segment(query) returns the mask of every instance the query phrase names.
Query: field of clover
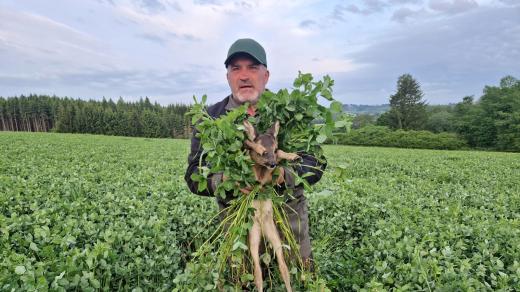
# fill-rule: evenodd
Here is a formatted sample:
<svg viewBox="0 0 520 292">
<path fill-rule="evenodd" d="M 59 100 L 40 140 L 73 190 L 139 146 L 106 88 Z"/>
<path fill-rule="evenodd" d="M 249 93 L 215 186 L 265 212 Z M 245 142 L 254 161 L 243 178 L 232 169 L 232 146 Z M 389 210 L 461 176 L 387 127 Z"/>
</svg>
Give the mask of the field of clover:
<svg viewBox="0 0 520 292">
<path fill-rule="evenodd" d="M 34 290 L 129 291 L 172 291 L 190 271 L 186 266 L 197 249 L 215 231 L 217 209 L 214 199 L 201 197 L 189 193 L 183 179 L 189 146 L 186 140 L 133 138 L 86 135 L 0 132 L 0 291 Z M 512 291 L 520 289 L 520 154 L 470 151 L 439 151 L 327 145 L 323 148 L 329 164 L 325 174 L 309 196 L 311 231 L 314 256 L 320 276 L 332 291 L 435 291 L 499 290 Z M 198 279 L 199 291 L 215 289 L 213 274 L 205 274 Z M 270 290 L 278 291 L 280 287 L 272 286 Z"/>
</svg>

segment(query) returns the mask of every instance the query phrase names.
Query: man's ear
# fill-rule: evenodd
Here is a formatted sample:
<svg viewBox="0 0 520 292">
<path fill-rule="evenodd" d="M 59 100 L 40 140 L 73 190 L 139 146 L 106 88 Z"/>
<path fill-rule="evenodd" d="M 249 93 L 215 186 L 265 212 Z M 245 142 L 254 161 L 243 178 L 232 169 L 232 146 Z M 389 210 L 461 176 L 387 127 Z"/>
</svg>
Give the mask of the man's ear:
<svg viewBox="0 0 520 292">
<path fill-rule="evenodd" d="M 271 127 L 271 128 L 268 129 L 266 133 L 271 135 L 275 137 L 276 138 L 278 134 L 279 130 L 279 126 L 280 126 L 278 119 Z"/>
</svg>

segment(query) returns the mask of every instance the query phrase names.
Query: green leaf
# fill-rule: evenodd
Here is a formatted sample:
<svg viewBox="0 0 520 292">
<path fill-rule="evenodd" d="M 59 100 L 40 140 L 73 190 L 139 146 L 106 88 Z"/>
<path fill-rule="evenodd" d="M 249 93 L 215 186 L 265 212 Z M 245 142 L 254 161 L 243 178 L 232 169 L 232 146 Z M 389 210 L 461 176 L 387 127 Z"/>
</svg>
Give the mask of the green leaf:
<svg viewBox="0 0 520 292">
<path fill-rule="evenodd" d="M 252 274 L 248 273 L 244 274 L 242 274 L 240 278 L 242 283 L 250 282 L 254 280 L 254 276 Z"/>
<path fill-rule="evenodd" d="M 89 279 L 89 280 L 91 284 L 95 289 L 99 289 L 101 285 L 100 284 L 99 280 L 95 279 L 96 278 L 93 278 Z M 133 289 L 132 291 L 143 291 L 141 290 L 137 290 Z M 139 287 L 135 289 L 140 289 Z"/>
<path fill-rule="evenodd" d="M 39 251 L 39 249 L 35 243 L 33 242 L 31 242 L 29 248 L 34 251 Z"/>
<path fill-rule="evenodd" d="M 300 113 L 299 113 L 295 115 L 295 118 L 297 121 L 301 121 L 303 119 L 303 115 Z"/>
<path fill-rule="evenodd" d="M 325 75 L 323 78 L 323 87 L 327 87 L 325 88 L 332 86 L 334 82 L 333 81 L 329 75 Z"/>
<path fill-rule="evenodd" d="M 191 180 L 195 181 L 196 182 L 200 181 L 202 178 L 202 176 L 200 174 L 196 173 L 192 173 L 191 177 L 190 175 Z"/>
<path fill-rule="evenodd" d="M 19 265 L 21 266 L 16 266 L 15 271 L 15 272 L 17 275 L 21 275 L 25 273 L 26 271 L 26 270 L 25 266 L 23 266 Z"/>
<path fill-rule="evenodd" d="M 201 180 L 200 182 L 199 180 L 198 187 L 198 192 L 201 192 L 207 189 L 207 180 Z"/>
<path fill-rule="evenodd" d="M 332 92 L 331 94 L 330 90 L 326 89 L 322 89 L 320 94 L 326 99 L 330 101 L 334 100 L 333 99 Z"/>
<path fill-rule="evenodd" d="M 330 110 L 334 113 L 338 113 L 342 111 L 342 107 L 343 107 L 342 103 L 341 103 L 337 101 L 333 101 L 330 105 Z"/>
<path fill-rule="evenodd" d="M 261 258 L 261 259 L 265 264 L 267 266 L 270 264 L 271 260 L 271 256 L 270 254 L 266 252 L 267 253 L 264 253 Z"/>
<path fill-rule="evenodd" d="M 89 268 L 90 270 L 93 266 L 93 258 L 92 256 L 88 256 L 86 260 L 87 265 Z"/>
<path fill-rule="evenodd" d="M 319 134 L 316 139 L 317 142 L 321 144 L 322 143 L 326 141 L 327 137 L 326 135 L 320 134 Z"/>
<path fill-rule="evenodd" d="M 239 248 L 245 251 L 249 250 L 248 249 L 248 248 L 245 244 L 240 241 L 236 241 L 233 246 L 232 249 L 232 251 L 234 251 L 238 249 Z"/>
<path fill-rule="evenodd" d="M 338 120 L 340 121 L 336 121 L 334 125 L 335 128 L 341 128 L 346 126 L 348 122 L 344 120 Z"/>
</svg>

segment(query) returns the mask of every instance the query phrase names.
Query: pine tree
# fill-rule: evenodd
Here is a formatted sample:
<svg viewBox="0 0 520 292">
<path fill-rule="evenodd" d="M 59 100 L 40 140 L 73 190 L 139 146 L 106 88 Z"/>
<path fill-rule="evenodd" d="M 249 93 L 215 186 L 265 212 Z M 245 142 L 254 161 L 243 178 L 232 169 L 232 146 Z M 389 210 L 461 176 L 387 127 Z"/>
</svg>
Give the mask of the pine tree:
<svg viewBox="0 0 520 292">
<path fill-rule="evenodd" d="M 426 106 L 425 101 L 422 100 L 423 96 L 423 93 L 418 82 L 409 74 L 404 74 L 399 77 L 397 84 L 397 91 L 395 94 L 390 96 L 390 107 L 391 107 L 388 119 L 391 124 L 389 126 L 394 129 L 415 130 L 421 129 L 424 125 L 427 117 L 426 112 Z"/>
</svg>

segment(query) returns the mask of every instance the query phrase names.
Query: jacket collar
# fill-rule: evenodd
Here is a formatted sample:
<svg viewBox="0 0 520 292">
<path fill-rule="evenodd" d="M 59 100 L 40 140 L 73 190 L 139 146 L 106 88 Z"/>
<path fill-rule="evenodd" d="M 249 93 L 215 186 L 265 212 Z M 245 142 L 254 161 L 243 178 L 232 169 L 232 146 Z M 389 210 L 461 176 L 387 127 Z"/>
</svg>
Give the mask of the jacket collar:
<svg viewBox="0 0 520 292">
<path fill-rule="evenodd" d="M 234 99 L 232 94 L 231 93 L 228 97 L 228 101 L 225 107 L 225 110 L 229 111 L 240 106 L 240 104 Z"/>
</svg>

